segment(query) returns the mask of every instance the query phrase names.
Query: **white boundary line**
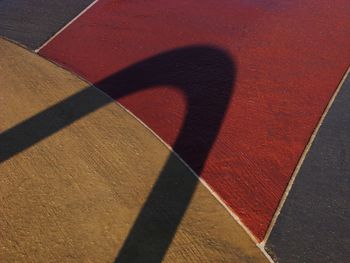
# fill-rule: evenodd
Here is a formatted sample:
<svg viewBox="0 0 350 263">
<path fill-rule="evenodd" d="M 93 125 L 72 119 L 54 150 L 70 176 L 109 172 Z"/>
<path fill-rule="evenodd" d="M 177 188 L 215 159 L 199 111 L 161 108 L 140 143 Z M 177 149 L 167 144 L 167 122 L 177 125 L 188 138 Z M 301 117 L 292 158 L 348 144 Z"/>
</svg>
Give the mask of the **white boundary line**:
<svg viewBox="0 0 350 263">
<path fill-rule="evenodd" d="M 310 138 L 308 143 L 305 148 L 303 153 L 299 160 L 299 161 L 296 167 L 288 184 L 281 199 L 273 217 L 271 221 L 268 229 L 263 240 L 260 244 L 263 247 L 265 247 L 267 240 L 268 240 L 273 228 L 285 202 L 292 187 L 295 180 L 306 157 L 323 122 L 326 116 L 334 102 L 345 81 L 350 75 L 350 65 L 348 68 L 340 82 L 336 90 L 332 96 L 318 123 Z"/>
<path fill-rule="evenodd" d="M 37 53 L 48 44 L 64 30 L 69 26 L 76 20 L 92 7 L 92 6 L 96 4 L 99 0 L 95 0 L 82 11 L 75 17 L 69 22 L 65 25 L 51 37 L 43 44 L 38 48 L 33 52 Z"/>
</svg>

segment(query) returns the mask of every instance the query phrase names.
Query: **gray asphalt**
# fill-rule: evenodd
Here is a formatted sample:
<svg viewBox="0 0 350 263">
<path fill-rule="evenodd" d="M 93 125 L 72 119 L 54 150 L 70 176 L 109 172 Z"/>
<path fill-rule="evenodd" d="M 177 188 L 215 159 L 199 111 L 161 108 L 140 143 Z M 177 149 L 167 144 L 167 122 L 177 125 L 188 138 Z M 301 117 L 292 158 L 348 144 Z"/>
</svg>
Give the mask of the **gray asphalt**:
<svg viewBox="0 0 350 263">
<path fill-rule="evenodd" d="M 267 250 L 273 257 L 278 258 L 277 262 L 287 263 L 291 262 L 295 263 L 310 262 L 320 263 L 325 262 L 345 263 L 350 262 L 350 163 L 350 76 L 348 76 L 325 119 L 305 160 L 291 190 L 266 246 Z"/>
<path fill-rule="evenodd" d="M 38 48 L 60 29 L 77 15 L 93 1 L 91 0 L 10 0 L 0 0 L 0 35 L 20 43 L 32 49 Z"/>
</svg>

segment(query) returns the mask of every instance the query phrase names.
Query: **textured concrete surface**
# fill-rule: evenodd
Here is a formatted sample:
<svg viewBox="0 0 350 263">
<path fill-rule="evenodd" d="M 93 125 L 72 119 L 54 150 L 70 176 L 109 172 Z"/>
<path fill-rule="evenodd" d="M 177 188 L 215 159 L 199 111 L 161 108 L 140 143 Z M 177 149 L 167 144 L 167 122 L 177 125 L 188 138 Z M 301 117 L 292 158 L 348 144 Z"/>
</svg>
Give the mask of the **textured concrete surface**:
<svg viewBox="0 0 350 263">
<path fill-rule="evenodd" d="M 190 117 L 197 125 L 185 130 L 189 135 L 181 147 L 175 146 L 177 152 L 224 200 L 258 238 L 262 239 L 288 182 L 303 151 L 324 110 L 346 69 L 350 60 L 350 0 L 333 0 L 286 1 L 276 0 L 246 1 L 236 0 L 199 0 L 176 1 L 170 0 L 128 1 L 101 0 L 42 50 L 41 54 L 60 63 L 82 75 L 119 101 L 150 127 L 168 143 L 174 145 L 184 119 L 190 108 L 197 111 Z M 163 56 L 154 63 L 144 63 L 149 57 L 190 46 L 211 46 L 225 53 L 235 66 L 230 70 L 226 62 L 205 51 L 181 52 L 176 56 Z M 212 126 L 229 96 L 229 103 L 219 132 L 212 147 Z M 108 81 L 100 81 L 123 71 L 132 65 L 137 65 L 137 74 L 124 74 L 124 81 L 119 77 L 114 84 L 112 76 Z M 149 85 L 154 88 L 127 94 L 135 86 Z M 185 102 L 188 97 L 193 98 L 190 105 Z M 209 155 L 203 162 L 202 155 Z"/>
<path fill-rule="evenodd" d="M 93 1 L 91 0 L 49 0 L 0 0 L 0 35 L 16 41 L 33 49 L 35 49 L 39 47 L 47 40 L 77 15 Z"/>
<path fill-rule="evenodd" d="M 0 200 L 0 262 L 112 262 L 117 258 L 117 262 L 209 262 L 267 262 L 265 257 L 255 244 L 215 198 L 159 139 L 132 116 L 106 95 L 71 74 L 40 57 L 6 41 L 0 39 L 0 132 Z M 134 231 L 134 225 L 159 177 L 163 178 L 163 194 L 152 209 L 148 209 L 138 236 L 129 236 Z M 190 199 L 164 257 L 159 259 L 158 250 L 162 250 L 164 236 L 177 218 L 181 203 L 189 195 Z"/>
<path fill-rule="evenodd" d="M 305 160 L 302 165 L 275 226 L 267 243 L 267 249 L 272 256 L 276 258 L 278 262 L 286 263 L 313 262 L 329 262 L 344 263 L 349 262 L 350 254 L 350 177 L 350 76 L 348 76 L 325 119 Z"/>
</svg>

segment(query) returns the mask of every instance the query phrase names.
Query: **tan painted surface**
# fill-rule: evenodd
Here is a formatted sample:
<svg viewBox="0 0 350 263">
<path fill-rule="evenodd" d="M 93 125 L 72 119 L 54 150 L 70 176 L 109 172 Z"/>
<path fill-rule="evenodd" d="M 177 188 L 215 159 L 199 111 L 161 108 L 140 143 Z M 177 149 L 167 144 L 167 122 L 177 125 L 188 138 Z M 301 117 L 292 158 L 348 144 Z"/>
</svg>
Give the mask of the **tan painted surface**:
<svg viewBox="0 0 350 263">
<path fill-rule="evenodd" d="M 9 154 L 15 148 L 21 149 L 16 143 L 23 145 L 30 140 L 28 136 L 37 136 L 38 128 L 51 130 L 52 123 L 70 117 L 69 113 L 57 111 L 49 113 L 37 123 L 38 118 L 30 118 L 78 92 L 84 89 L 89 85 L 71 74 L 22 48 L 0 39 L 0 133 L 0 148 L 2 159 L 7 159 L 0 164 L 0 262 L 113 262 L 164 165 L 172 153 L 152 133 L 129 114 L 96 89 L 90 88 L 90 101 L 104 106 L 37 142 L 33 145 Z M 172 262 L 267 262 L 265 257 L 242 229 L 203 185 L 199 184 L 163 261 Z M 194 176 L 175 156 L 171 161 L 172 169 L 169 176 L 178 176 L 183 183 Z M 11 127 L 16 127 L 12 133 L 16 135 L 15 142 L 4 135 Z M 68 106 L 75 110 L 86 107 L 77 103 Z M 23 125 L 18 124 L 29 119 L 29 124 Z"/>
</svg>

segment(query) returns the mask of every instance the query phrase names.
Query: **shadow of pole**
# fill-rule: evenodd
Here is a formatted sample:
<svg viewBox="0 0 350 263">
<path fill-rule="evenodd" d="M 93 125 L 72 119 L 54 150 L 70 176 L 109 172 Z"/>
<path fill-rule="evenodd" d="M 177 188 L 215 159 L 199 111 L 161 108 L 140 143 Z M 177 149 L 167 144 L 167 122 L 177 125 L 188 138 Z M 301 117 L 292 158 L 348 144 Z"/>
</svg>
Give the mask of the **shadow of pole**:
<svg viewBox="0 0 350 263">
<path fill-rule="evenodd" d="M 173 50 L 157 55 L 133 65 L 95 84 L 113 98 L 118 99 L 138 91 L 161 85 L 170 85 L 175 86 L 183 92 L 187 100 L 187 110 L 182 127 L 173 148 L 191 167 L 199 176 L 219 131 L 232 95 L 232 90 L 236 72 L 234 64 L 229 54 L 217 48 L 203 45 L 186 47 Z M 175 156 L 171 155 L 165 165 L 116 258 L 115 262 L 161 262 L 173 238 L 194 193 L 198 180 L 195 176 L 191 177 L 178 173 L 174 177 L 174 162 Z M 111 102 L 97 95 L 93 87 L 89 87 L 74 95 L 4 132 L 0 136 L 0 163 L 8 159 L 88 114 Z"/>
</svg>

